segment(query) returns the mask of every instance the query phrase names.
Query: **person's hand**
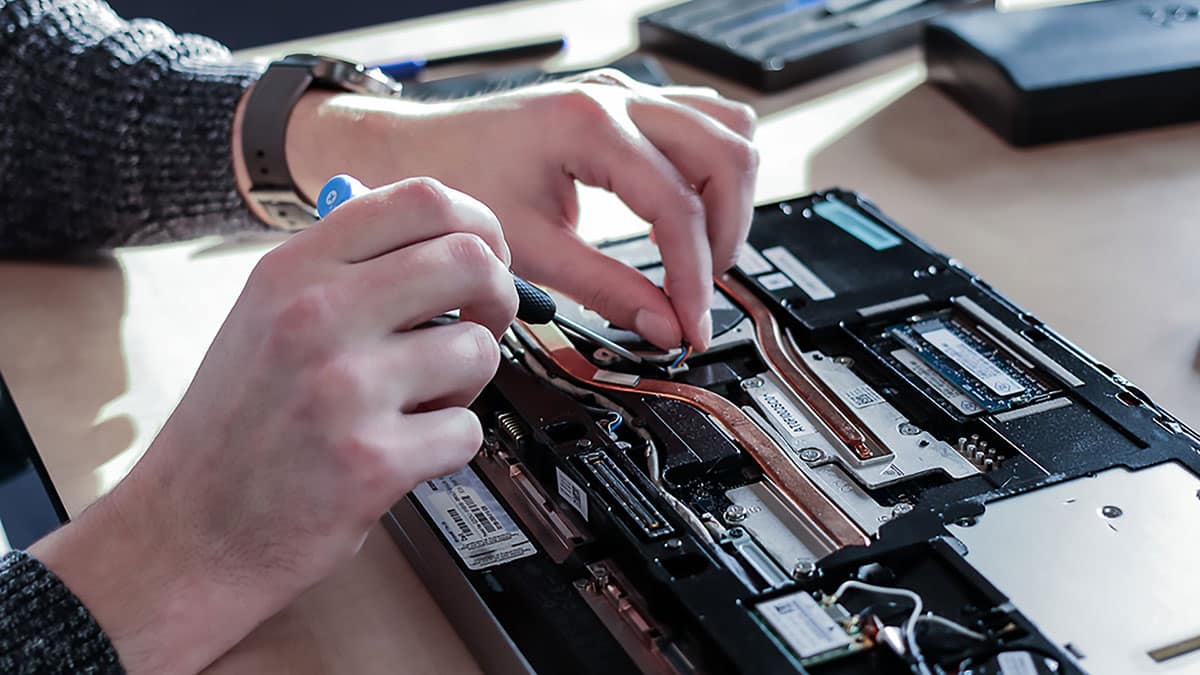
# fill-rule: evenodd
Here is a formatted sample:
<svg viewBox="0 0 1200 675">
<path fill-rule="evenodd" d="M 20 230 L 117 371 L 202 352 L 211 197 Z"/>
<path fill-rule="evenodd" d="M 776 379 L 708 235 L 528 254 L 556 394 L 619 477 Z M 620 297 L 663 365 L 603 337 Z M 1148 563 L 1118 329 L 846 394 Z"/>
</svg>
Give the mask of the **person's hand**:
<svg viewBox="0 0 1200 675">
<path fill-rule="evenodd" d="M 309 95 L 298 105 L 289 123 L 287 157 L 294 177 L 311 198 L 330 175 L 346 172 L 371 185 L 416 175 L 429 175 L 484 202 L 498 215 L 513 253 L 513 268 L 518 274 L 564 292 L 622 327 L 631 328 L 661 348 L 678 347 L 682 338 L 703 350 L 710 341 L 711 276 L 732 266 L 750 225 L 757 155 L 750 142 L 756 118 L 749 107 L 719 97 L 709 90 L 686 87 L 656 88 L 636 83 L 614 71 L 597 71 L 572 82 L 551 83 L 491 96 L 445 103 L 425 104 L 323 93 Z M 667 269 L 667 296 L 633 269 L 598 252 L 575 235 L 577 212 L 576 181 L 612 190 L 650 225 Z"/>
<path fill-rule="evenodd" d="M 257 625 L 357 551 L 370 525 L 417 483 L 462 468 L 482 444 L 480 421 L 466 408 L 494 374 L 500 357 L 496 338 L 512 322 L 518 302 L 508 267 L 510 254 L 495 216 L 477 201 L 428 179 L 414 179 L 382 188 L 346 203 L 316 226 L 290 239 L 262 259 L 211 347 L 186 395 L 144 458 L 115 490 L 74 522 L 35 545 L 30 551 L 61 577 L 95 615 L 130 672 L 195 672 L 219 656 Z M 423 327 L 432 317 L 461 308 L 460 322 Z"/>
</svg>

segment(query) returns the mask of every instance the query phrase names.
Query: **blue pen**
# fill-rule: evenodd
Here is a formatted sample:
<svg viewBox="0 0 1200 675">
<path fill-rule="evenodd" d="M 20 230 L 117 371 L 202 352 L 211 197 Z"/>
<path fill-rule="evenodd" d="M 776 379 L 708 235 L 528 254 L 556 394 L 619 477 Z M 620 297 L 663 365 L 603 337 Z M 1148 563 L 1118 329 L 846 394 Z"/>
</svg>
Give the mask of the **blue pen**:
<svg viewBox="0 0 1200 675">
<path fill-rule="evenodd" d="M 557 314 L 556 302 L 544 291 L 518 276 L 512 275 L 519 299 L 518 318 L 528 323 L 543 324 L 554 322 L 565 328 L 594 342 L 635 363 L 641 363 L 641 357 L 587 328 Z M 354 177 L 344 174 L 339 174 L 329 179 L 319 193 L 316 206 L 318 215 L 322 219 L 339 206 L 357 196 L 367 193 L 369 189 Z"/>
<path fill-rule="evenodd" d="M 375 65 L 382 72 L 393 79 L 399 81 L 415 79 L 425 68 L 447 65 L 461 62 L 494 61 L 552 55 L 562 50 L 565 46 L 565 38 L 559 34 L 554 36 L 537 37 L 527 42 L 489 47 L 476 51 L 431 58 L 413 57 Z"/>
<path fill-rule="evenodd" d="M 425 59 L 409 59 L 390 63 L 382 64 L 375 66 L 386 75 L 394 80 L 401 81 L 415 79 L 420 72 L 426 67 L 427 63 Z"/>
</svg>

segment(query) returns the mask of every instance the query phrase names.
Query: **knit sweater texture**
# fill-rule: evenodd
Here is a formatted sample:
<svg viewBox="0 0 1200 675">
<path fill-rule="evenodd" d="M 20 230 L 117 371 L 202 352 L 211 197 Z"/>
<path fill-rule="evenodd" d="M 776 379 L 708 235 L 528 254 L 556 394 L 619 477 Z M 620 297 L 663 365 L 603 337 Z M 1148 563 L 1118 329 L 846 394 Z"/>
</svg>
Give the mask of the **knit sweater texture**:
<svg viewBox="0 0 1200 675">
<path fill-rule="evenodd" d="M 53 256 L 264 227 L 252 218 L 237 190 L 232 162 L 231 124 L 239 97 L 261 72 L 259 65 L 234 63 L 227 49 L 206 37 L 175 34 L 160 23 L 148 20 L 124 21 L 100 0 L 0 0 L 0 256 Z M 26 553 L 16 552 L 0 557 L 0 673 L 124 673 L 115 648 L 84 605 L 51 571 Z"/>
<path fill-rule="evenodd" d="M 113 646 L 86 608 L 53 573 L 32 557 L 22 552 L 12 552 L 0 559 L 0 672 L 27 675 L 46 673 L 76 673 L 97 675 L 124 672 Z"/>
<path fill-rule="evenodd" d="M 125 22 L 100 0 L 0 0 L 0 203 L 0 255 L 58 255 L 264 227 L 252 218 L 237 190 L 232 162 L 231 125 L 238 98 L 262 71 L 259 65 L 235 63 L 226 48 L 205 37 L 175 34 L 159 22 L 141 19 Z"/>
</svg>

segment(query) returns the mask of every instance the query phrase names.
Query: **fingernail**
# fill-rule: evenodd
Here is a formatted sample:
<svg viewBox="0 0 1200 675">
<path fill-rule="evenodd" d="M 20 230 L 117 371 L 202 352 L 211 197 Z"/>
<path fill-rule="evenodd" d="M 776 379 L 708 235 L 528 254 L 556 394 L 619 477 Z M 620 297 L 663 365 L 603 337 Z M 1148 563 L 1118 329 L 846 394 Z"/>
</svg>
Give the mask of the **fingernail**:
<svg viewBox="0 0 1200 675">
<path fill-rule="evenodd" d="M 669 320 L 647 309 L 639 309 L 634 318 L 634 327 L 637 333 L 647 340 L 657 345 L 670 345 L 677 341 L 674 330 Z"/>
<path fill-rule="evenodd" d="M 712 335 L 712 319 L 710 311 L 705 311 L 700 318 L 699 328 L 701 343 L 695 346 L 700 351 L 706 351 L 710 344 Z"/>
</svg>

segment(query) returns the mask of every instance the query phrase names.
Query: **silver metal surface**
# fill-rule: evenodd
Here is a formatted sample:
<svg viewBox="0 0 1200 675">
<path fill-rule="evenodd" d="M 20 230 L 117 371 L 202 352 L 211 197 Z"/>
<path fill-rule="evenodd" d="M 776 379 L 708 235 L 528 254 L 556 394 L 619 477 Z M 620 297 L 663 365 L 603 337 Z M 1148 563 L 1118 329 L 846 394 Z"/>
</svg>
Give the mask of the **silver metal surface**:
<svg viewBox="0 0 1200 675">
<path fill-rule="evenodd" d="M 802 461 L 797 463 L 799 469 L 815 483 L 819 489 L 838 505 L 857 525 L 870 535 L 876 534 L 881 524 L 891 519 L 893 515 L 890 509 L 879 504 L 856 483 L 837 463 L 831 462 L 810 464 Z M 771 425 L 752 407 L 747 406 L 742 408 L 744 412 L 782 447 L 789 447 L 775 428 Z"/>
<path fill-rule="evenodd" d="M 1071 387 L 1078 387 L 1084 384 L 1082 380 L 1036 347 L 968 297 L 958 296 L 950 299 L 975 319 L 997 333 L 1013 348 L 1019 351 L 1065 384 Z"/>
<path fill-rule="evenodd" d="M 760 482 L 726 491 L 727 498 L 745 514 L 738 526 L 749 531 L 758 542 L 784 570 L 794 570 L 799 563 L 814 563 L 837 548 L 813 523 L 790 507 L 783 497 L 767 484 Z"/>
<path fill-rule="evenodd" d="M 887 312 L 912 306 L 920 305 L 930 302 L 930 298 L 924 294 L 919 294 L 857 309 L 857 313 L 862 317 L 866 318 Z"/>
<path fill-rule="evenodd" d="M 985 513 L 969 526 L 949 525 L 948 530 L 968 548 L 965 559 L 1001 591 L 1056 644 L 1080 655 L 1079 666 L 1092 675 L 1177 675 L 1200 672 L 1200 650 L 1157 661 L 1149 654 L 1200 634 L 1200 499 L 1200 478 L 1178 463 L 1166 463 L 1134 472 L 1120 467 L 988 504 Z"/>
<path fill-rule="evenodd" d="M 642 363 L 642 357 L 590 329 L 558 313 L 553 320 L 557 324 L 583 338 L 603 347 L 633 363 Z"/>
<path fill-rule="evenodd" d="M 745 563 L 751 568 L 772 588 L 779 588 L 789 584 L 791 579 L 765 551 L 755 541 L 742 527 L 735 527 L 728 531 L 729 540 Z"/>
<path fill-rule="evenodd" d="M 803 352 L 801 357 L 812 372 L 849 407 L 854 417 L 894 454 L 890 457 L 882 457 L 862 466 L 853 461 L 845 467 L 871 487 L 892 483 L 907 477 L 941 470 L 952 478 L 963 478 L 978 474 L 981 470 L 956 451 L 954 447 L 919 429 L 917 434 L 905 434 L 901 429 L 916 428 L 904 415 L 876 392 L 846 364 L 817 352 Z"/>
<path fill-rule="evenodd" d="M 1051 399 L 1012 410 L 995 414 L 991 417 L 997 421 L 1006 422 L 1026 417 L 1043 412 L 1073 405 L 1070 399 L 1060 397 Z"/>
</svg>

